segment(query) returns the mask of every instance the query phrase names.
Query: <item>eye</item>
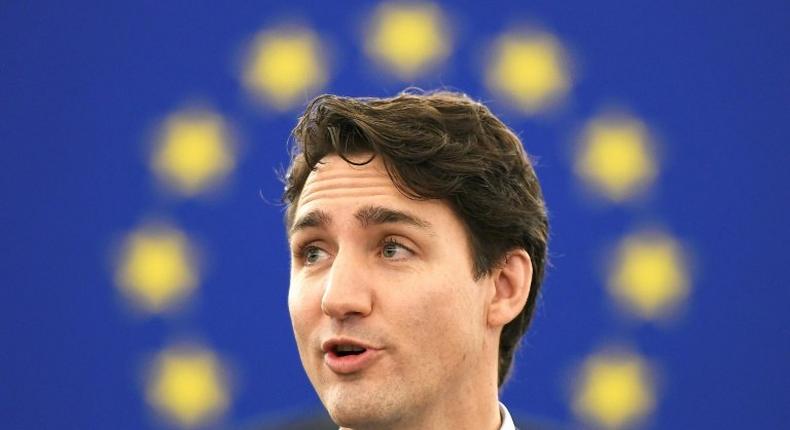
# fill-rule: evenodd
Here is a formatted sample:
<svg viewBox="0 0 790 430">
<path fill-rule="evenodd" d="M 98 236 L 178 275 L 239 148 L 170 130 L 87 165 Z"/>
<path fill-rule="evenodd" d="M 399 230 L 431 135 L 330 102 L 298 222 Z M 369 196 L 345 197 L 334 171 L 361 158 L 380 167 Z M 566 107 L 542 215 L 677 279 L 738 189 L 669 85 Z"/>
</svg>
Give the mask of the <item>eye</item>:
<svg viewBox="0 0 790 430">
<path fill-rule="evenodd" d="M 381 255 L 386 259 L 395 260 L 399 260 L 407 258 L 414 253 L 407 247 L 398 242 L 395 238 L 388 238 L 384 240 L 381 251 Z"/>
<path fill-rule="evenodd" d="M 328 253 L 322 249 L 316 246 L 308 245 L 301 250 L 300 255 L 302 261 L 305 266 L 309 266 L 314 265 L 327 258 Z"/>
</svg>

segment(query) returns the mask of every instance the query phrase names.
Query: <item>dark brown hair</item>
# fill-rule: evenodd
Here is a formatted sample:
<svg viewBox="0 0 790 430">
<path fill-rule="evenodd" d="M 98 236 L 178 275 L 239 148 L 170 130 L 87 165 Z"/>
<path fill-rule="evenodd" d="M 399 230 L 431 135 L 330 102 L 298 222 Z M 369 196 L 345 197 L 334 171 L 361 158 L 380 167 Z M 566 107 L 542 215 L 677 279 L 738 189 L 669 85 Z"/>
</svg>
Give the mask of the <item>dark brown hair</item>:
<svg viewBox="0 0 790 430">
<path fill-rule="evenodd" d="M 407 197 L 415 199 L 439 199 L 448 203 L 467 229 L 474 263 L 473 277 L 480 279 L 501 263 L 510 250 L 522 248 L 530 255 L 533 267 L 532 283 L 527 303 L 521 313 L 503 328 L 499 345 L 498 384 L 500 388 L 509 373 L 514 353 L 532 318 L 546 263 L 548 231 L 547 212 L 537 177 L 518 137 L 483 105 L 463 94 L 441 91 L 421 94 L 406 91 L 393 98 L 356 98 L 322 95 L 311 101 L 293 131 L 294 144 L 291 163 L 285 178 L 286 228 L 290 228 L 302 189 L 309 174 L 325 155 L 334 154 L 353 164 L 347 156 L 365 153 L 380 157 L 395 186 Z"/>
</svg>

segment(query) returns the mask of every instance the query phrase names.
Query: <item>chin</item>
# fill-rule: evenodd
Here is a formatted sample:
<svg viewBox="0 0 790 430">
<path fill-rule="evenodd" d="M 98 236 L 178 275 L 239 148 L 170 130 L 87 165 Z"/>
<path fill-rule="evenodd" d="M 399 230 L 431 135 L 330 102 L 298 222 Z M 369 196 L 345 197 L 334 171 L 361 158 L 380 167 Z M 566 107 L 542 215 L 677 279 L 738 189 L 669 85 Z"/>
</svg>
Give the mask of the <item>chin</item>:
<svg viewBox="0 0 790 430">
<path fill-rule="evenodd" d="M 365 392 L 364 390 L 356 390 L 331 389 L 322 400 L 327 411 L 337 425 L 347 428 L 372 428 L 383 427 L 387 424 L 397 420 L 390 411 L 399 409 L 392 398 L 376 393 Z"/>
<path fill-rule="evenodd" d="M 381 410 L 375 410 L 375 407 L 371 408 L 371 405 L 363 405 L 348 403 L 345 403 L 327 407 L 327 411 L 334 422 L 339 426 L 345 428 L 367 428 L 371 426 L 379 427 L 384 421 Z"/>
</svg>

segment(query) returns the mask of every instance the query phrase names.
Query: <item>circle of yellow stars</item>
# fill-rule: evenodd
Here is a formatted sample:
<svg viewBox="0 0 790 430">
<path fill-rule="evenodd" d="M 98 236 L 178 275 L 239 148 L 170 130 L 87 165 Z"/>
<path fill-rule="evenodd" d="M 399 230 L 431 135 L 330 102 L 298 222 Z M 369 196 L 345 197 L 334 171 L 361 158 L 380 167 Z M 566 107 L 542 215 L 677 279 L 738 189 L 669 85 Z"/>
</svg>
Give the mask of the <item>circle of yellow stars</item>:
<svg viewBox="0 0 790 430">
<path fill-rule="evenodd" d="M 217 189 L 238 165 L 238 155 L 229 123 L 218 113 L 202 106 L 174 111 L 163 120 L 150 155 L 150 167 L 161 185 L 179 197 L 191 198 Z M 481 73 L 488 91 L 524 115 L 542 114 L 560 105 L 573 87 L 569 53 L 557 36 L 528 26 L 501 33 L 487 48 L 488 60 Z M 201 280 L 196 247 L 186 233 L 168 224 L 146 224 L 127 234 L 120 248 L 114 277 L 119 290 L 136 308 L 148 314 L 164 314 L 176 309 L 196 291 Z M 618 205 L 629 201 L 652 186 L 660 172 L 654 142 L 645 122 L 633 115 L 604 113 L 590 119 L 581 132 L 572 166 L 577 177 L 597 196 Z M 323 88 L 331 76 L 327 42 L 307 27 L 282 25 L 258 32 L 247 45 L 240 80 L 246 90 L 264 105 L 280 112 L 296 108 Z M 606 292 L 629 314 L 644 320 L 656 320 L 672 313 L 689 294 L 690 281 L 680 241 L 663 232 L 645 231 L 625 236 L 618 245 L 605 280 Z M 208 347 L 197 345 L 165 347 L 152 361 L 146 383 L 146 400 L 153 410 L 179 427 L 194 428 L 218 419 L 230 406 L 231 397 L 226 365 Z M 453 50 L 452 29 L 444 11 L 432 2 L 382 2 L 367 19 L 364 52 L 379 68 L 404 81 L 416 79 L 441 66 Z M 652 367 L 634 351 L 602 351 L 591 354 L 578 369 L 571 402 L 573 412 L 583 421 L 607 429 L 622 429 L 647 417 L 657 407 Z"/>
</svg>

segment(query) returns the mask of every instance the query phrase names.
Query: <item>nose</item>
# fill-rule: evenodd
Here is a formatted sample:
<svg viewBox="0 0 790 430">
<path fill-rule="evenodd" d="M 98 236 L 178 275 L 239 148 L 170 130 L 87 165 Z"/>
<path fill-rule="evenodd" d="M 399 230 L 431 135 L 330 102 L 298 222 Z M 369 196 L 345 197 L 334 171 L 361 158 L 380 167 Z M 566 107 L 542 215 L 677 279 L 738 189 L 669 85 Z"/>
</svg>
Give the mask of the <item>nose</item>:
<svg viewBox="0 0 790 430">
<path fill-rule="evenodd" d="M 325 279 L 321 306 L 323 313 L 334 319 L 343 321 L 355 316 L 363 317 L 369 315 L 372 309 L 373 299 L 368 277 L 368 270 L 365 266 L 364 259 L 355 257 L 349 253 L 344 253 L 340 251 L 334 260 L 331 268 Z"/>
</svg>

